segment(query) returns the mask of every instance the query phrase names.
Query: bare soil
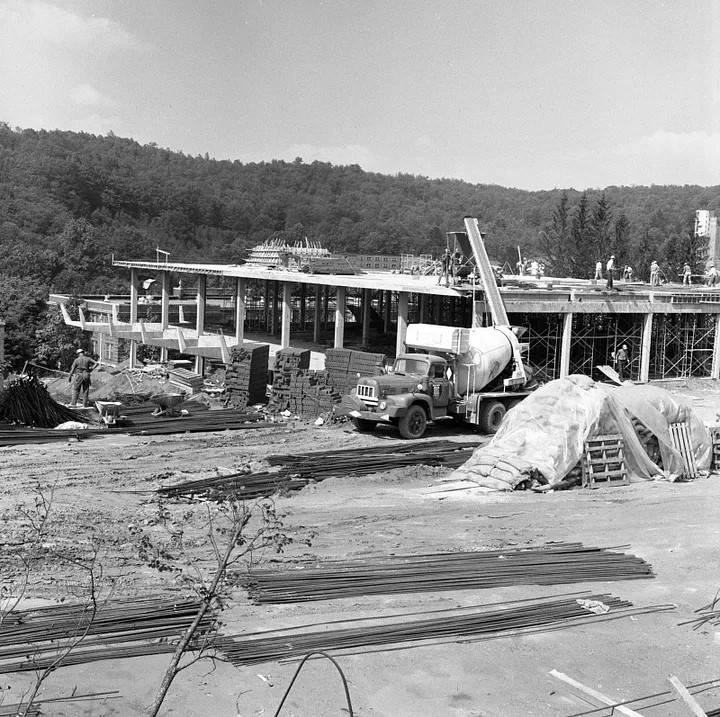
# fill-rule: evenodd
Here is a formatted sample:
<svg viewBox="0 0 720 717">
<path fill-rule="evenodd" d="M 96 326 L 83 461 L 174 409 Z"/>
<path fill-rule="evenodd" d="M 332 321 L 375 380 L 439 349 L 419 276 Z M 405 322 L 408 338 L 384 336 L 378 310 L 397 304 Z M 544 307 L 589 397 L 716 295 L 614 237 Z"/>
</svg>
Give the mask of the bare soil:
<svg viewBox="0 0 720 717">
<path fill-rule="evenodd" d="M 647 580 L 377 596 L 280 606 L 254 606 L 240 588 L 222 617 L 226 634 L 342 619 L 475 605 L 579 591 L 608 592 L 641 606 L 674 603 L 674 610 L 533 635 L 474 642 L 432 644 L 407 649 L 341 654 L 338 659 L 349 681 L 355 715 L 366 717 L 550 717 L 572 715 L 590 708 L 547 674 L 554 668 L 618 700 L 666 691 L 668 674 L 674 673 L 687 685 L 720 677 L 720 627 L 697 630 L 681 623 L 695 617 L 694 611 L 710 602 L 720 587 L 720 475 L 685 483 L 652 482 L 620 487 L 535 494 L 529 492 L 436 494 L 449 469 L 411 467 L 368 476 L 332 478 L 276 500 L 289 533 L 298 539 L 281 555 L 267 558 L 290 562 L 309 557 L 338 559 L 393 554 L 542 545 L 550 541 L 579 541 L 589 546 L 620 546 L 651 563 L 657 577 Z M 3 543 L 22 533 L 23 518 L 16 506 L 31 503 L 36 485 L 54 491 L 48 542 L 82 557 L 98 545 L 105 578 L 116 578 L 115 598 L 188 594 L 173 571 L 152 569 L 139 547 L 145 535 L 158 544 L 165 535 L 157 511 L 178 519 L 184 515 L 195 531 L 190 545 L 204 568 L 210 568 L 209 546 L 200 539 L 205 506 L 173 500 L 159 507 L 154 490 L 160 485 L 242 468 L 264 469 L 267 455 L 382 445 L 399 439 L 392 433 L 358 434 L 347 424 L 316 426 L 293 421 L 284 428 L 138 438 L 117 434 L 82 442 L 0 448 L 0 511 Z M 273 715 L 297 663 L 269 663 L 241 669 L 222 663 L 199 662 L 180 674 L 168 695 L 162 714 L 238 716 Z M 45 715 L 139 715 L 149 706 L 170 657 L 161 656 L 99 662 L 57 670 L 44 685 L 42 698 L 77 692 L 119 691 L 120 698 L 102 702 L 45 704 Z M 302 675 L 281 714 L 301 717 L 346 714 L 340 680 L 328 662 L 312 662 Z M 82 590 L 82 577 L 72 565 L 49 559 L 43 570 L 32 576 L 27 603 L 74 599 Z M 714 423 L 720 406 L 718 385 L 706 382 L 667 382 L 664 386 L 690 401 L 707 422 Z M 17 701 L 31 680 L 31 675 L 0 676 L 7 703 Z M 435 427 L 429 436 L 466 441 L 474 434 Z M 720 689 L 703 693 L 697 698 L 706 709 L 720 707 Z M 648 715 L 684 715 L 679 703 L 645 710 Z M 311 547 L 300 540 L 313 534 Z"/>
</svg>

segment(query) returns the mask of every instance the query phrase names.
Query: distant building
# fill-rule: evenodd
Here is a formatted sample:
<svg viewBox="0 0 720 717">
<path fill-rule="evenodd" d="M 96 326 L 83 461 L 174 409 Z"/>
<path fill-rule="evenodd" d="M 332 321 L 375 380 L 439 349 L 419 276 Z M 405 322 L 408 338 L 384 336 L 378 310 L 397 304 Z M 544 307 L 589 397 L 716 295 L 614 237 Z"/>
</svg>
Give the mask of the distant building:
<svg viewBox="0 0 720 717">
<path fill-rule="evenodd" d="M 707 255 L 706 264 L 709 266 L 716 264 L 718 260 L 717 233 L 717 218 L 714 211 L 704 210 L 697 210 L 695 213 L 695 237 L 707 239 Z"/>
</svg>

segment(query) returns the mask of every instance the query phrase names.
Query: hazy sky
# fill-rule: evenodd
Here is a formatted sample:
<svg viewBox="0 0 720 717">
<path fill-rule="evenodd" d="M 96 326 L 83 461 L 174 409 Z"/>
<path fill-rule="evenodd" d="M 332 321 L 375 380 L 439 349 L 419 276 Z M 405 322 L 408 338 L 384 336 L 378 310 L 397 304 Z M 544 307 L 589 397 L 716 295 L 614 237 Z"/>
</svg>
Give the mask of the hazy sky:
<svg viewBox="0 0 720 717">
<path fill-rule="evenodd" d="M 251 161 L 301 158 L 362 166 L 366 170 L 393 174 L 399 172 L 534 189 L 603 187 L 614 184 L 720 184 L 720 1 L 711 0 L 192 0 L 0 0 L 0 120 L 14 126 L 117 134 L 191 154 Z"/>
</svg>

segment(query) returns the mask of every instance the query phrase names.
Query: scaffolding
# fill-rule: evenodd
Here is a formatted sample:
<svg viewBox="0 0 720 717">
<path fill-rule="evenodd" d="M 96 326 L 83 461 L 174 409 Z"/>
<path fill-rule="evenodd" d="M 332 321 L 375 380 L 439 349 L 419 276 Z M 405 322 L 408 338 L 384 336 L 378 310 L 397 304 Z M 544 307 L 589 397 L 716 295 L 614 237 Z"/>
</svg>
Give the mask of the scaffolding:
<svg viewBox="0 0 720 717">
<path fill-rule="evenodd" d="M 715 333 L 715 316 L 710 314 L 669 314 L 653 316 L 652 343 L 653 348 L 650 364 L 650 379 L 702 377 L 711 376 Z"/>
</svg>

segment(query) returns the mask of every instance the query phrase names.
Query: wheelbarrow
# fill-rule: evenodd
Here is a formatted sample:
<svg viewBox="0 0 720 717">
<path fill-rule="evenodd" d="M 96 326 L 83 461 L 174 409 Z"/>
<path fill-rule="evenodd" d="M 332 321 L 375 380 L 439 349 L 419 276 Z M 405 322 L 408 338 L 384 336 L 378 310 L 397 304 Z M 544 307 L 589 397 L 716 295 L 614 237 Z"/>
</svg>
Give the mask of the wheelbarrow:
<svg viewBox="0 0 720 717">
<path fill-rule="evenodd" d="M 98 412 L 103 423 L 107 425 L 115 425 L 119 417 L 121 402 L 109 401 L 95 401 L 95 405 Z"/>
<path fill-rule="evenodd" d="M 185 401 L 185 393 L 166 393 L 153 396 L 149 399 L 158 407 L 153 411 L 152 415 L 156 417 L 162 416 L 171 417 L 178 417 L 183 415 L 181 411 L 178 407 Z"/>
</svg>

